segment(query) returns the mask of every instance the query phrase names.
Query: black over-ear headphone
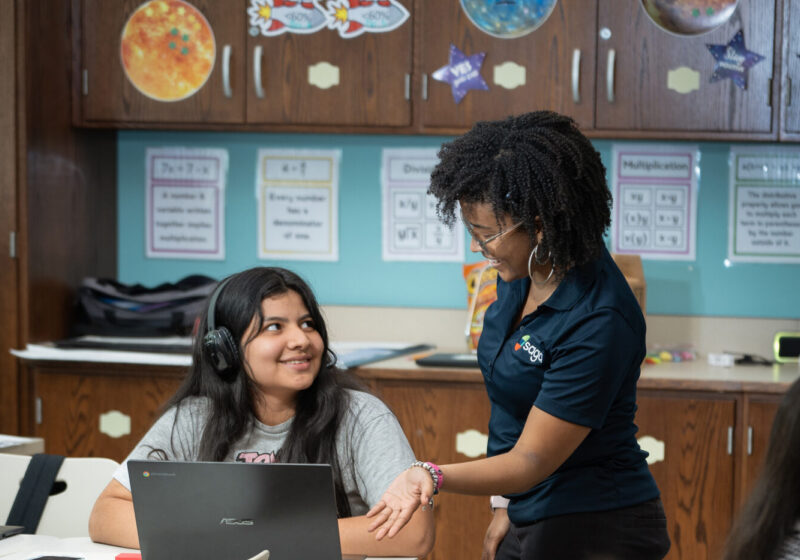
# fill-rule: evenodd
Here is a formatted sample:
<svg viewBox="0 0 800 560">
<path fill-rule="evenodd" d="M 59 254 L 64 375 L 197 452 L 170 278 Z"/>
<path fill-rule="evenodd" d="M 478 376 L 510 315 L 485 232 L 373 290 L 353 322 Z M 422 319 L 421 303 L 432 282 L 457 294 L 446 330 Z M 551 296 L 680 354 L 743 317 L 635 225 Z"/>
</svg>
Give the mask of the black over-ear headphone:
<svg viewBox="0 0 800 560">
<path fill-rule="evenodd" d="M 220 283 L 212 295 L 209 304 L 207 315 L 208 330 L 202 341 L 204 352 L 214 368 L 218 373 L 223 374 L 239 368 L 240 362 L 238 346 L 232 334 L 225 326 L 215 327 L 215 304 L 224 287 L 231 278 L 227 278 Z"/>
</svg>

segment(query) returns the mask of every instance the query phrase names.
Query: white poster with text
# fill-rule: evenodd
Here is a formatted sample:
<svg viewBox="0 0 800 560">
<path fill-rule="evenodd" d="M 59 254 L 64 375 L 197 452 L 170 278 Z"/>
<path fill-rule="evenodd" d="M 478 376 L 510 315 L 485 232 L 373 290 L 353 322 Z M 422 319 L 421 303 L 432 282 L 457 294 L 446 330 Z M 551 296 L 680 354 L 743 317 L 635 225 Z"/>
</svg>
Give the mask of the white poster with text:
<svg viewBox="0 0 800 560">
<path fill-rule="evenodd" d="M 729 230 L 728 257 L 730 261 L 747 262 L 800 263 L 800 147 L 782 146 L 732 146 L 730 151 L 729 212 Z"/>
<path fill-rule="evenodd" d="M 459 221 L 451 229 L 440 221 L 436 212 L 436 198 L 427 194 L 431 172 L 438 161 L 437 154 L 438 148 L 383 149 L 382 157 L 383 257 L 384 261 L 419 261 L 464 262 L 464 235 Z"/>
<path fill-rule="evenodd" d="M 145 156 L 146 178 L 146 258 L 210 259 L 222 261 L 225 257 L 224 218 L 225 189 L 228 166 L 228 153 L 226 149 L 204 148 L 159 147 L 146 149 Z"/>
<path fill-rule="evenodd" d="M 262 149 L 258 152 L 256 176 L 256 190 L 259 230 L 258 255 L 259 259 L 274 259 L 338 261 L 338 193 L 340 150 L 314 150 Z"/>
<path fill-rule="evenodd" d="M 700 152 L 696 146 L 621 143 L 612 145 L 612 192 L 613 196 L 612 233 L 612 251 L 616 253 L 637 254 L 644 259 L 693 261 L 696 257 L 696 223 Z"/>
</svg>

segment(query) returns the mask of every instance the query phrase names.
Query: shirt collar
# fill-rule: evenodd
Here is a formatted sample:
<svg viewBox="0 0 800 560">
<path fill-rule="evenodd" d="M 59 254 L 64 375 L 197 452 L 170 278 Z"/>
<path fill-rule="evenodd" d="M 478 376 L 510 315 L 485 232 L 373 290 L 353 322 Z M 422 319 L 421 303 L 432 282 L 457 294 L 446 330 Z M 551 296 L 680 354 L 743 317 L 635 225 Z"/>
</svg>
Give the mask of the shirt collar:
<svg viewBox="0 0 800 560">
<path fill-rule="evenodd" d="M 604 260 L 611 257 L 604 246 L 599 258 L 569 270 L 551 296 L 541 305 L 560 311 L 571 309 L 584 295 L 592 286 Z M 524 292 L 526 295 L 531 282 L 530 278 L 524 278 Z"/>
</svg>

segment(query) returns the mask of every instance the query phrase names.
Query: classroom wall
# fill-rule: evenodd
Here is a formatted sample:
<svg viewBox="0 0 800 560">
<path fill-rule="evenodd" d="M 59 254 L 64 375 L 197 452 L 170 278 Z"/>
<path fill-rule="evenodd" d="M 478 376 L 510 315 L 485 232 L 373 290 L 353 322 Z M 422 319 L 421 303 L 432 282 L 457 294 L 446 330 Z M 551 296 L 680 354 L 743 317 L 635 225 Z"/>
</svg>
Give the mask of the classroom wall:
<svg viewBox="0 0 800 560">
<path fill-rule="evenodd" d="M 432 136 L 291 134 L 200 132 L 118 131 L 118 147 L 119 281 L 154 285 L 197 273 L 218 278 L 251 266 L 267 264 L 287 266 L 309 279 L 322 304 L 332 306 L 358 306 L 466 309 L 466 295 L 460 263 L 384 262 L 381 258 L 381 193 L 380 176 L 381 148 L 435 147 L 449 138 Z M 728 143 L 692 142 L 701 148 L 696 261 L 644 261 L 648 315 L 718 316 L 800 319 L 800 265 L 735 263 L 726 267 L 728 226 Z M 256 153 L 259 148 L 342 149 L 339 188 L 339 262 L 258 260 L 257 255 L 257 220 L 255 200 Z M 225 211 L 226 260 L 145 259 L 145 148 L 161 146 L 226 148 L 230 152 Z M 609 169 L 612 141 L 593 141 Z M 479 260 L 467 250 L 464 262 Z"/>
</svg>

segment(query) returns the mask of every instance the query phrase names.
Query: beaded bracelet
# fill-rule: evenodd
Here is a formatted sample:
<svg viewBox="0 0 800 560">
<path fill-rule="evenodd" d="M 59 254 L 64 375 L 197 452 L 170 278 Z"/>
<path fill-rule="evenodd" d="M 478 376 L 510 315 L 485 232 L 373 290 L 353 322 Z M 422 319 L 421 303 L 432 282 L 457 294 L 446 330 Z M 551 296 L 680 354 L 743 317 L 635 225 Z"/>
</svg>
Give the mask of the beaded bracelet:
<svg viewBox="0 0 800 560">
<path fill-rule="evenodd" d="M 436 464 L 429 462 L 416 461 L 408 468 L 418 467 L 426 469 L 431 475 L 434 487 L 434 495 L 438 494 L 439 490 L 442 486 L 443 480 L 443 474 L 440 468 Z"/>
</svg>

